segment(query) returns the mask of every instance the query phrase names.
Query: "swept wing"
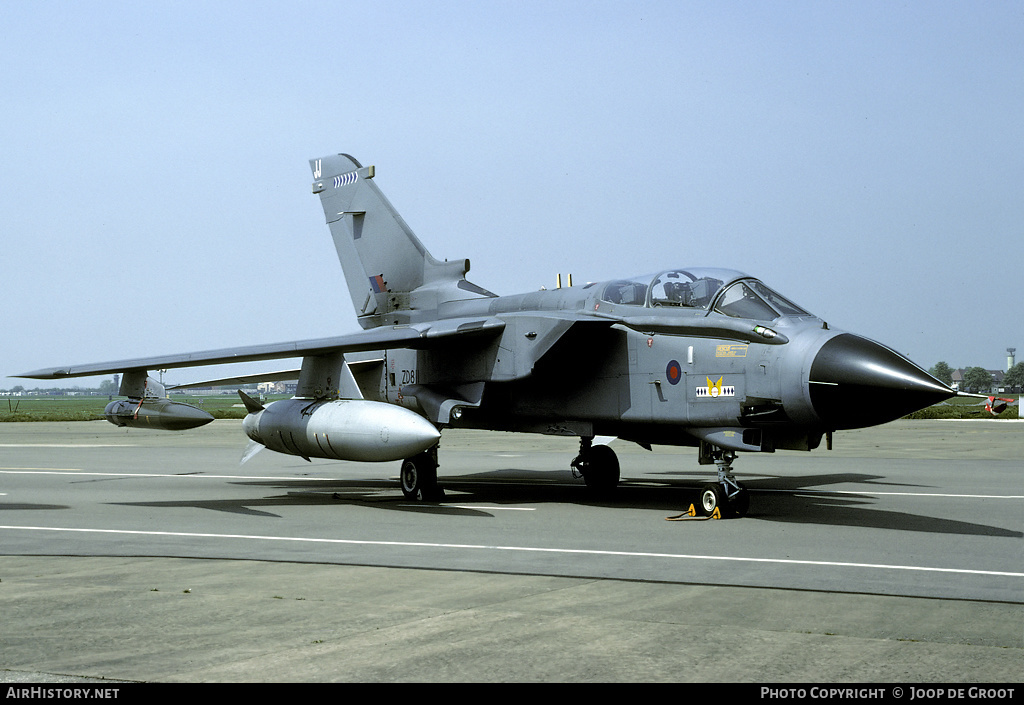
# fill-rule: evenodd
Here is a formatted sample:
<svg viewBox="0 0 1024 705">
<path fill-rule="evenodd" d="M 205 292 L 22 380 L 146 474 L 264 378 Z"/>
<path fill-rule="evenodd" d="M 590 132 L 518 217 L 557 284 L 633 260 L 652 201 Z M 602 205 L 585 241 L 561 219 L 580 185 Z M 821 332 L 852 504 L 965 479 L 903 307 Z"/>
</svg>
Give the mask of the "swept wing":
<svg viewBox="0 0 1024 705">
<path fill-rule="evenodd" d="M 361 332 L 339 336 L 259 345 L 235 347 L 187 353 L 86 364 L 51 367 L 21 374 L 16 377 L 39 379 L 55 379 L 121 373 L 126 371 L 181 368 L 299 357 L 321 356 L 342 353 L 350 353 L 392 348 L 425 349 L 454 338 L 467 338 L 498 335 L 504 327 L 504 322 L 496 318 L 464 318 L 445 320 L 429 323 L 376 328 Z"/>
</svg>

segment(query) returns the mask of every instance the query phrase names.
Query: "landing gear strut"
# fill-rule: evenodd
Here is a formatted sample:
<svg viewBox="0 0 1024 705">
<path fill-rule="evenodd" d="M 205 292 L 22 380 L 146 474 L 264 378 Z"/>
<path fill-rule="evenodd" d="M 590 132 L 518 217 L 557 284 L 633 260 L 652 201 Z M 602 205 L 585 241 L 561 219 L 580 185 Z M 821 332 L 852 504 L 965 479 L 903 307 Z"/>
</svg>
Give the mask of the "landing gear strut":
<svg viewBox="0 0 1024 705">
<path fill-rule="evenodd" d="M 437 470 L 438 466 L 437 445 L 433 448 L 403 461 L 400 472 L 400 481 L 403 494 L 407 499 L 419 501 L 437 501 L 444 497 L 444 492 L 437 482 Z"/>
<path fill-rule="evenodd" d="M 700 494 L 699 509 L 707 516 L 712 516 L 717 508 L 721 515 L 745 516 L 749 508 L 749 493 L 743 486 L 736 481 L 732 474 L 731 466 L 736 456 L 735 451 L 713 448 L 709 454 L 715 464 L 718 472 L 718 480 L 704 485 Z"/>
<path fill-rule="evenodd" d="M 593 437 L 583 436 L 580 441 L 580 452 L 571 463 L 572 472 L 574 477 L 582 476 L 588 488 L 594 493 L 602 496 L 610 494 L 616 489 L 620 478 L 620 468 L 616 454 L 611 448 L 605 445 L 593 446 Z"/>
</svg>

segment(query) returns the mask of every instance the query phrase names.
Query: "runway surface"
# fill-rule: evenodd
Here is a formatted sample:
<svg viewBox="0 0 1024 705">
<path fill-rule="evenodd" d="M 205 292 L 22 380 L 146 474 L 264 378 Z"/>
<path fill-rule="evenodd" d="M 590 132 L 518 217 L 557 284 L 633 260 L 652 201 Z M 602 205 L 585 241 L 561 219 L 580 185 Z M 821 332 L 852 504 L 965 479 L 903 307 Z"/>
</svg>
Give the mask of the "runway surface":
<svg viewBox="0 0 1024 705">
<path fill-rule="evenodd" d="M 714 468 L 697 466 L 695 449 L 656 448 L 653 453 L 616 440 L 624 481 L 613 500 L 596 500 L 567 468 L 578 447 L 574 439 L 446 430 L 440 453 L 444 502 L 407 502 L 396 485 L 397 465 L 306 461 L 265 451 L 240 467 L 245 441 L 238 422 L 220 421 L 184 434 L 118 429 L 104 422 L 0 424 L 0 670 L 0 681 L 106 678 L 134 681 L 865 681 L 1019 681 L 1024 662 L 1024 423 L 1000 421 L 901 421 L 878 428 L 836 434 L 834 451 L 739 456 L 734 471 L 751 491 L 750 515 L 740 520 L 665 521 L 687 509 Z"/>
</svg>

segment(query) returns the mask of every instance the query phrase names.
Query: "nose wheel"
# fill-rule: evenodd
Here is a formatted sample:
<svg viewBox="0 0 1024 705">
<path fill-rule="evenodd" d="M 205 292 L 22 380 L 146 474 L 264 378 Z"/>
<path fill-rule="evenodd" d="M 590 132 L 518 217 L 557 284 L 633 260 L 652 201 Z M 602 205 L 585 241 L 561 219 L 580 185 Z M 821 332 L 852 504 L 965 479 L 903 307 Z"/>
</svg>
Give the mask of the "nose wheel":
<svg viewBox="0 0 1024 705">
<path fill-rule="evenodd" d="M 730 516 L 741 517 L 747 514 L 749 507 L 749 492 L 733 478 L 731 466 L 736 456 L 734 451 L 716 449 L 711 453 L 718 472 L 717 482 L 707 483 L 702 488 L 697 508 L 706 516 L 714 516 L 716 509 L 720 516 Z"/>
</svg>

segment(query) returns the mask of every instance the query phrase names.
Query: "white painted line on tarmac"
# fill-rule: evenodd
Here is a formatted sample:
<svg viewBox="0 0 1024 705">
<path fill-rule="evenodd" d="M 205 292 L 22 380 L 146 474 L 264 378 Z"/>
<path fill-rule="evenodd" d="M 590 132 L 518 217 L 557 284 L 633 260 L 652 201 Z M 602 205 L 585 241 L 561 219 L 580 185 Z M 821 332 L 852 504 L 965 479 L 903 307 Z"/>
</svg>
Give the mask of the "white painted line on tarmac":
<svg viewBox="0 0 1024 705">
<path fill-rule="evenodd" d="M 5 448 L 100 448 L 123 447 L 138 447 L 138 444 L 108 444 L 86 443 L 0 443 L 0 447 Z"/>
<path fill-rule="evenodd" d="M 81 474 L 78 468 L 49 468 L 19 467 L 0 467 L 0 473 L 5 474 L 74 474 L 76 475 Z"/>
<path fill-rule="evenodd" d="M 695 560 L 843 568 L 860 568 L 901 571 L 1024 578 L 1024 572 L 975 570 L 971 569 L 845 562 L 687 554 L 536 547 L 396 541 L 384 541 L 255 535 L 132 530 L 0 525 L 0 530 L 54 532 L 190 538 L 233 539 L 258 541 L 389 547 L 433 548 L 481 551 L 498 551 L 576 555 L 589 555 L 607 557 L 658 558 L 681 560 Z"/>
<path fill-rule="evenodd" d="M 85 471 L 73 469 L 19 468 L 7 467 L 0 467 L 0 474 L 28 474 L 73 475 L 77 477 L 90 476 L 107 477 L 142 478 L 152 477 L 200 479 L 260 480 L 271 480 L 339 482 L 344 480 L 337 478 L 327 478 L 311 477 L 299 475 L 283 476 L 220 475 L 192 473 L 120 473 Z"/>
<path fill-rule="evenodd" d="M 913 497 L 959 498 L 982 499 L 1006 499 L 1017 500 L 1024 499 L 1024 495 L 997 495 L 963 494 L 919 492 L 879 492 L 869 489 L 859 491 L 855 490 L 815 490 L 771 489 L 754 489 L 752 493 L 785 493 L 795 495 L 848 495 L 863 496 L 867 495 Z"/>
</svg>

